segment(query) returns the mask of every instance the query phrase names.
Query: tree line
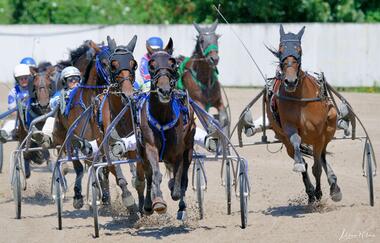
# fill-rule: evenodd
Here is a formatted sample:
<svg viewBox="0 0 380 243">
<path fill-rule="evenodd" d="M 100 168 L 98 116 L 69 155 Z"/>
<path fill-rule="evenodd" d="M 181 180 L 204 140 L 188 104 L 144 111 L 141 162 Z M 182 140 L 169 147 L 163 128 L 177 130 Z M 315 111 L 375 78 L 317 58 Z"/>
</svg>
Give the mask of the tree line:
<svg viewBox="0 0 380 243">
<path fill-rule="evenodd" d="M 380 0 L 111 0 L 0 0 L 0 24 L 188 24 L 194 22 L 210 23 L 218 16 L 212 6 L 219 5 L 222 12 L 231 23 L 256 23 L 279 22 L 380 22 Z"/>
</svg>

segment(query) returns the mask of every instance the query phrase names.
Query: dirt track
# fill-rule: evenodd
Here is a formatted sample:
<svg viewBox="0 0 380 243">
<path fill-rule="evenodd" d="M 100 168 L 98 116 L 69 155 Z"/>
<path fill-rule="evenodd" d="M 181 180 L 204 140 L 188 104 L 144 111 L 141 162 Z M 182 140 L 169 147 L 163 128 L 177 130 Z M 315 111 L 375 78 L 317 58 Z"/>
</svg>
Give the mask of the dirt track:
<svg viewBox="0 0 380 243">
<path fill-rule="evenodd" d="M 183 224 L 174 219 L 178 204 L 170 199 L 167 187 L 168 178 L 164 177 L 162 187 L 169 206 L 167 215 L 161 216 L 155 215 L 142 219 L 127 216 L 125 209 L 120 205 L 119 190 L 111 176 L 113 192 L 112 196 L 113 206 L 107 210 L 102 210 L 100 239 L 93 239 L 93 219 L 86 205 L 82 210 L 75 210 L 72 205 L 73 187 L 73 173 L 69 173 L 68 180 L 70 187 L 64 206 L 63 231 L 57 231 L 56 208 L 50 196 L 50 174 L 45 166 L 33 166 L 32 176 L 28 181 L 28 189 L 23 193 L 22 220 L 15 220 L 15 211 L 9 181 L 9 154 L 15 147 L 15 143 L 5 144 L 5 164 L 0 179 L 0 242 L 148 242 L 158 240 L 166 242 L 328 242 L 380 242 L 380 186 L 376 177 L 374 185 L 375 195 L 375 208 L 368 205 L 368 193 L 366 179 L 362 177 L 361 166 L 363 142 L 346 140 L 332 142 L 327 149 L 332 153 L 327 158 L 334 170 L 343 193 L 343 201 L 335 203 L 328 197 L 329 193 L 326 176 L 322 173 L 322 188 L 324 195 L 320 204 L 308 207 L 300 174 L 292 172 L 293 161 L 287 157 L 285 149 L 277 153 L 269 153 L 266 146 L 247 147 L 239 150 L 249 162 L 249 174 L 252 190 L 249 202 L 249 226 L 244 230 L 240 229 L 240 216 L 238 199 L 233 198 L 232 215 L 226 215 L 226 203 L 224 189 L 220 184 L 220 163 L 207 162 L 208 189 L 205 195 L 205 220 L 198 220 L 195 197 L 190 185 L 187 195 L 187 201 L 189 205 L 188 215 L 189 219 Z M 373 140 L 376 156 L 380 161 L 380 129 L 379 125 L 380 109 L 380 94 L 344 93 L 366 126 Z M 227 89 L 232 109 L 234 122 L 243 108 L 258 91 L 253 89 Z M 281 145 L 277 144 L 267 147 L 271 151 L 278 151 Z M 83 181 L 84 189 L 87 179 L 86 174 Z M 128 167 L 124 167 L 129 179 Z M 0 100 L 6 100 L 3 93 Z M 1 103 L 2 111 L 6 104 Z"/>
</svg>

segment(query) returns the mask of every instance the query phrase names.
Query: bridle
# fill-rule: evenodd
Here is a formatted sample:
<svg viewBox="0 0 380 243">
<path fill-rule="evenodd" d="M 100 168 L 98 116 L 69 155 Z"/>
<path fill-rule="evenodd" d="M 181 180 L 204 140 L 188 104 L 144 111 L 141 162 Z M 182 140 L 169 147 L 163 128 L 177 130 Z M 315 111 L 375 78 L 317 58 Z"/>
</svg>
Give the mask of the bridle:
<svg viewBox="0 0 380 243">
<path fill-rule="evenodd" d="M 201 53 L 202 57 L 198 59 L 201 59 L 206 60 L 209 64 L 216 68 L 216 66 L 214 60 L 209 55 L 213 50 L 218 51 L 218 47 L 217 42 L 213 41 L 213 37 L 217 38 L 215 32 L 203 32 L 205 33 L 200 33 L 197 39 L 197 45 L 199 46 Z M 207 43 L 207 46 L 205 47 L 202 46 L 201 39 L 202 41 L 201 37 L 202 35 L 203 41 Z"/>
<path fill-rule="evenodd" d="M 116 48 L 114 52 L 108 57 L 109 69 L 111 85 L 115 85 L 119 90 L 125 80 L 130 82 L 132 86 L 135 82 L 135 72 L 137 68 L 137 64 L 135 60 L 134 59 L 132 52 L 131 52 L 125 48 L 124 48 L 118 47 L 120 48 Z M 127 70 L 130 74 L 126 77 L 122 77 L 121 79 L 117 80 L 117 79 L 119 75 L 123 70 Z M 112 64 L 113 61 L 117 61 L 119 65 L 116 69 L 113 69 Z M 131 65 L 131 60 L 135 64 Z"/>
<path fill-rule="evenodd" d="M 152 54 L 150 62 L 149 63 L 149 71 L 151 75 L 151 91 L 156 91 L 157 89 L 157 83 L 159 78 L 165 76 L 169 78 L 169 84 L 171 89 L 170 92 L 175 88 L 178 77 L 177 66 L 176 60 L 170 55 L 167 52 L 163 51 L 158 51 Z M 158 63 L 157 67 L 154 68 L 152 65 L 153 61 Z M 169 61 L 173 62 L 170 66 Z"/>
<path fill-rule="evenodd" d="M 279 52 L 278 56 L 280 61 L 280 77 L 279 77 L 282 82 L 284 82 L 285 74 L 283 70 L 286 64 L 287 68 L 293 66 L 293 62 L 288 61 L 287 63 L 285 62 L 287 58 L 291 56 L 295 58 L 298 65 L 297 76 L 297 80 L 295 85 L 297 86 L 301 77 L 300 76 L 301 65 L 302 55 L 301 43 L 300 40 L 296 39 L 284 39 L 286 40 L 281 40 L 280 45 L 280 50 L 282 47 L 283 51 Z"/>
</svg>

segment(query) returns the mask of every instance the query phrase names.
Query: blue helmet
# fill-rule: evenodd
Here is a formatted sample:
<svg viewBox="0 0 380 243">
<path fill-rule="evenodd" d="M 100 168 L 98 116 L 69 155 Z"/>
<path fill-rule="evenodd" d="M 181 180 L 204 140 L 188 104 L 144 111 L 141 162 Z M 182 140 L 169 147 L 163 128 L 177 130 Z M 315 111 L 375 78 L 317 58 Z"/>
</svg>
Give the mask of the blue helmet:
<svg viewBox="0 0 380 243">
<path fill-rule="evenodd" d="M 161 38 L 159 37 L 150 37 L 146 42 L 151 48 L 156 49 L 162 49 L 163 47 L 163 42 Z"/>
<path fill-rule="evenodd" d="M 36 61 L 31 57 L 27 57 L 23 58 L 20 62 L 20 64 L 25 64 L 29 66 L 33 66 L 33 67 L 37 66 Z"/>
</svg>

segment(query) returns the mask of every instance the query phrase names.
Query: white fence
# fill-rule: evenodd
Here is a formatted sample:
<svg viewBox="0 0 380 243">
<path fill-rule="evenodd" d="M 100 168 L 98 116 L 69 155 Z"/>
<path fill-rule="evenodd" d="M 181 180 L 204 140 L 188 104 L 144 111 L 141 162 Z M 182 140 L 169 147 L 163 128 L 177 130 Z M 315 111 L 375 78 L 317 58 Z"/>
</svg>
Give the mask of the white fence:
<svg viewBox="0 0 380 243">
<path fill-rule="evenodd" d="M 145 40 L 151 36 L 160 36 L 167 42 L 168 38 L 172 37 L 174 41 L 175 55 L 190 55 L 194 49 L 196 32 L 195 28 L 191 25 L 121 25 L 107 26 L 85 25 L 2 25 L 0 29 L 0 44 L 1 52 L 0 81 L 5 82 L 12 82 L 12 68 L 25 56 L 32 56 L 38 61 L 46 60 L 54 63 L 68 57 L 69 50 L 78 47 L 85 40 L 90 39 L 96 42 L 106 41 L 106 36 L 109 35 L 115 39 L 117 43 L 127 44 L 135 33 L 138 37 L 138 41 L 135 51 L 135 58 L 139 60 L 145 51 Z M 330 82 L 337 86 L 372 86 L 375 81 L 380 82 L 380 24 L 343 24 L 298 23 L 296 24 L 284 24 L 285 31 L 297 32 L 305 24 L 306 30 L 302 40 L 303 52 L 303 69 L 310 71 L 323 71 Z M 249 85 L 261 86 L 264 82 L 249 57 L 227 25 L 220 24 L 216 32 L 222 35 L 219 42 L 220 60 L 219 69 L 221 82 L 226 85 L 242 86 Z M 276 59 L 263 45 L 278 47 L 279 37 L 279 24 L 237 24 L 232 26 L 246 44 L 266 76 L 273 76 L 276 66 Z"/>
</svg>

